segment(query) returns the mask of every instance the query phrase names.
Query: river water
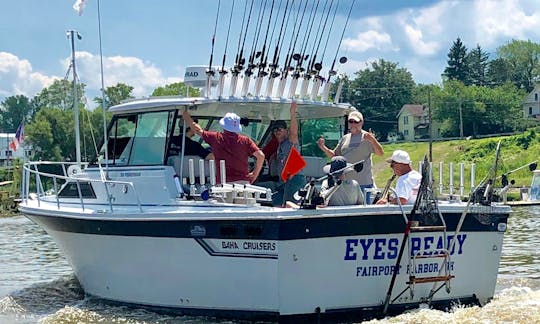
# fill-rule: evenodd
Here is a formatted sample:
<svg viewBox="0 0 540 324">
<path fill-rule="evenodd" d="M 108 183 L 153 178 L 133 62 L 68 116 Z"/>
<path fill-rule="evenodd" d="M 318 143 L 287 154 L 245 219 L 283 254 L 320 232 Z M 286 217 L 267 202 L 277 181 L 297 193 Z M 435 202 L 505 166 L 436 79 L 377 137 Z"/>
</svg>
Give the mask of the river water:
<svg viewBox="0 0 540 324">
<path fill-rule="evenodd" d="M 68 264 L 48 235 L 40 228 L 22 216 L 0 218 L 0 323 L 236 323 L 232 321 L 205 317 L 171 316 L 158 314 L 142 309 L 112 306 L 94 298 L 85 297 Z M 416 310 L 394 317 L 369 321 L 372 323 L 540 323 L 540 206 L 514 208 L 505 237 L 495 297 L 492 301 L 483 307 L 456 307 L 450 312 L 422 309 Z M 470 271 L 474 271 L 473 264 Z"/>
</svg>

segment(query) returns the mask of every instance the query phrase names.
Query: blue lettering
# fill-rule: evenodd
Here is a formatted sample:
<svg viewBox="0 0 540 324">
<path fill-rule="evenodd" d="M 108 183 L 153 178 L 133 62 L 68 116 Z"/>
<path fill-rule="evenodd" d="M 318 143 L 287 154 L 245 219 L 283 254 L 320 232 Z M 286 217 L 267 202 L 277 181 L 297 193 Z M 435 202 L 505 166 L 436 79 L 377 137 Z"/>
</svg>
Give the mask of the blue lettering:
<svg viewBox="0 0 540 324">
<path fill-rule="evenodd" d="M 424 250 L 429 250 L 431 249 L 431 245 L 434 241 L 434 237 L 425 237 L 424 240 Z M 429 255 L 433 254 L 433 251 L 429 251 L 431 252 L 424 252 L 425 255 Z"/>
<path fill-rule="evenodd" d="M 459 244 L 459 247 L 458 254 L 462 254 L 463 252 L 463 250 L 462 250 L 464 242 L 467 236 L 467 234 L 457 235 L 457 240 Z"/>
<path fill-rule="evenodd" d="M 359 241 L 362 247 L 364 252 L 362 258 L 362 260 L 368 260 L 368 253 L 367 253 L 370 247 L 373 242 L 373 239 L 368 239 L 366 240 L 364 239 L 359 240 Z"/>
<path fill-rule="evenodd" d="M 346 242 L 346 248 L 344 260 L 355 260 L 357 259 L 357 255 L 354 251 L 354 247 L 352 246 L 358 246 L 358 240 L 354 239 L 347 239 Z"/>
<path fill-rule="evenodd" d="M 397 257 L 398 251 L 399 240 L 397 238 L 393 238 L 388 240 L 388 249 L 387 258 L 390 259 L 394 259 Z"/>
<path fill-rule="evenodd" d="M 422 242 L 421 238 L 417 237 L 413 237 L 415 238 L 411 238 L 411 256 L 415 256 L 417 253 L 417 252 L 421 250 L 421 242 Z"/>
<path fill-rule="evenodd" d="M 375 246 L 374 259 L 384 259 L 385 255 L 382 251 L 382 247 L 386 245 L 386 239 L 375 239 Z"/>
</svg>

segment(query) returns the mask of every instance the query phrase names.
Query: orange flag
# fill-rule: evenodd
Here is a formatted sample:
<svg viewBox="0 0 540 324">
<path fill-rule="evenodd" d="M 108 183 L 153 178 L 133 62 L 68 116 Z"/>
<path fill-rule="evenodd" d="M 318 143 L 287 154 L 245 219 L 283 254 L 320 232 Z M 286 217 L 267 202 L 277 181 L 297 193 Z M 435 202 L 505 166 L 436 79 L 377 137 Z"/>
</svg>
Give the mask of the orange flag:
<svg viewBox="0 0 540 324">
<path fill-rule="evenodd" d="M 306 162 L 297 150 L 293 147 L 292 147 L 288 157 L 281 174 L 281 178 L 283 182 L 287 182 L 291 178 L 302 170 L 307 164 Z"/>
</svg>

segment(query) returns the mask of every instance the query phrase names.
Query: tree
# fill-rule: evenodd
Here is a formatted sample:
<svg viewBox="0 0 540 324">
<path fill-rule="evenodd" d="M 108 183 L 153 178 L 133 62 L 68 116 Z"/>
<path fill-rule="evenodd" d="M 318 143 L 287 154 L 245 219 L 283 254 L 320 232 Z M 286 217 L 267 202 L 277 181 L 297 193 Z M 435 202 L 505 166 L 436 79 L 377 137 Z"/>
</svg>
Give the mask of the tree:
<svg viewBox="0 0 540 324">
<path fill-rule="evenodd" d="M 506 59 L 502 58 L 497 58 L 489 62 L 487 74 L 487 78 L 489 86 L 498 86 L 502 85 L 507 82 L 512 82 L 512 68 L 510 64 Z"/>
<path fill-rule="evenodd" d="M 432 102 L 434 106 L 433 115 L 435 119 L 442 123 L 441 133 L 445 136 L 451 137 L 460 136 L 462 131 L 464 136 L 474 136 L 486 134 L 495 134 L 514 131 L 519 129 L 522 123 L 521 104 L 524 92 L 509 84 L 493 88 L 473 86 L 466 86 L 458 81 L 446 81 L 440 92 L 435 92 Z"/>
<path fill-rule="evenodd" d="M 528 92 L 532 91 L 537 80 L 538 82 L 540 75 L 540 44 L 530 42 L 531 41 L 513 40 L 512 41 L 498 49 L 498 57 L 507 60 L 513 72 L 512 79 L 513 83 L 519 88 L 523 88 Z"/>
<path fill-rule="evenodd" d="M 29 98 L 23 95 L 17 95 L 15 96 L 7 97 L 0 105 L 0 110 L 1 114 L 0 119 L 0 129 L 1 129 L 7 132 L 15 132 L 19 124 L 24 121 L 28 123 L 31 119 L 35 110 L 33 103 L 29 99 Z"/>
<path fill-rule="evenodd" d="M 466 62 L 468 63 L 468 81 L 470 81 L 470 84 L 480 86 L 486 86 L 488 82 L 487 81 L 487 74 L 488 66 L 489 54 L 485 52 L 481 49 L 480 45 L 477 45 L 477 47 L 469 52 L 466 58 Z"/>
<path fill-rule="evenodd" d="M 134 98 L 133 94 L 132 96 L 133 87 L 123 83 L 118 83 L 114 86 L 108 87 L 105 90 L 105 99 L 107 103 L 106 107 L 110 107 L 119 104 L 125 100 Z M 95 97 L 94 100 L 100 107 L 103 107 L 103 99 L 100 97 Z"/>
<path fill-rule="evenodd" d="M 454 42 L 448 54 L 448 65 L 445 69 L 443 75 L 449 80 L 456 80 L 460 81 L 464 84 L 468 84 L 468 74 L 469 74 L 467 62 L 467 49 L 460 40 L 459 36 Z"/>
<path fill-rule="evenodd" d="M 154 90 L 151 95 L 154 96 L 178 96 L 180 95 L 188 97 L 195 97 L 200 96 L 200 91 L 196 88 L 186 86 L 186 84 L 182 82 L 178 82 L 176 83 L 168 84 L 163 87 L 159 87 Z"/>
<path fill-rule="evenodd" d="M 74 96 L 73 95 L 73 83 L 64 79 L 61 80 L 57 79 L 50 86 L 45 88 L 40 91 L 37 96 L 32 99 L 37 109 L 50 108 L 59 108 L 65 110 L 73 109 Z M 77 97 L 79 103 L 83 102 L 85 84 L 81 83 L 77 83 Z"/>
<path fill-rule="evenodd" d="M 411 73 L 404 68 L 400 68 L 397 63 L 394 63 L 382 59 L 372 63 L 370 67 L 355 73 L 356 78 L 350 82 L 350 86 L 344 94 L 346 99 L 364 114 L 365 121 L 364 127 L 367 131 L 370 127 L 374 131 L 379 139 L 386 139 L 388 132 L 396 129 L 397 122 L 396 117 L 401 108 L 405 104 L 411 103 L 412 97 L 412 92 L 415 85 Z"/>
</svg>

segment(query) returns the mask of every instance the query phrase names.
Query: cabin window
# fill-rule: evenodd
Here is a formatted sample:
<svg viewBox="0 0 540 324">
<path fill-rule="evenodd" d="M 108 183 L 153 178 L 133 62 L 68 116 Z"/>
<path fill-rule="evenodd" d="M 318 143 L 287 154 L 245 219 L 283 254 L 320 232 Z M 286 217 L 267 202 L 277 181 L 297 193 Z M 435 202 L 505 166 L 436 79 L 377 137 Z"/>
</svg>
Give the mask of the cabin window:
<svg viewBox="0 0 540 324">
<path fill-rule="evenodd" d="M 408 116 L 404 116 L 403 119 L 403 123 L 404 125 L 408 125 Z"/>
<path fill-rule="evenodd" d="M 107 146 L 109 155 L 109 164 L 116 165 L 163 165 L 165 156 L 165 146 L 168 133 L 172 126 L 174 111 L 161 111 L 161 112 L 139 113 L 141 114 L 117 117 L 113 120 L 112 125 L 109 130 L 109 142 Z M 102 148 L 99 157 L 100 161 L 104 159 L 104 148 Z"/>
<path fill-rule="evenodd" d="M 327 118 L 325 119 L 313 119 L 301 120 L 299 124 L 300 126 L 299 132 L 301 145 L 301 152 L 303 156 L 310 156 L 327 157 L 318 147 L 317 142 L 321 136 L 325 138 L 325 146 L 332 148 L 336 147 L 344 132 L 343 119 L 337 118 Z"/>
<path fill-rule="evenodd" d="M 532 115 L 532 107 L 529 107 L 529 113 L 527 114 Z"/>
<path fill-rule="evenodd" d="M 58 195 L 59 197 L 64 198 L 80 198 L 79 191 L 80 190 L 82 198 L 91 198 L 95 199 L 96 197 L 95 193 L 91 184 L 87 182 L 79 182 L 78 187 L 76 182 L 68 182 L 61 190 Z"/>
<path fill-rule="evenodd" d="M 535 101 L 538 101 L 538 93 L 535 93 Z"/>
</svg>

